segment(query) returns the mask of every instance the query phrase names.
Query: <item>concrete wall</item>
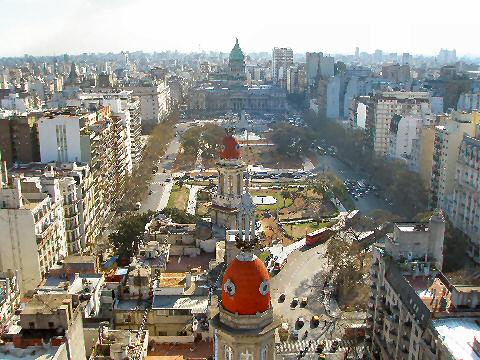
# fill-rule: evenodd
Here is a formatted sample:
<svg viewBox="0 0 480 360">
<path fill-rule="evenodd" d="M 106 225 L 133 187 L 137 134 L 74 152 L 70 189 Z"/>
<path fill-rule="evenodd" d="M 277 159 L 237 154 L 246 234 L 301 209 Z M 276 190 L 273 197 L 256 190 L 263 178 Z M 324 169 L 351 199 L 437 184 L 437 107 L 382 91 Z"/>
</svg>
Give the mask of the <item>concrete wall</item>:
<svg viewBox="0 0 480 360">
<path fill-rule="evenodd" d="M 20 291 L 23 293 L 26 291 L 35 289 L 38 284 L 41 280 L 39 255 L 38 257 L 34 220 L 31 211 L 24 209 L 0 209 L 0 271 L 15 270 L 19 270 Z"/>
<path fill-rule="evenodd" d="M 65 149 L 65 157 L 64 162 L 82 161 L 80 142 L 80 124 L 79 117 L 60 115 L 52 119 L 48 118 L 41 118 L 38 123 L 40 150 L 40 157 L 42 162 L 50 162 L 59 160 L 59 152 L 58 148 L 61 147 Z M 65 126 L 65 135 L 66 147 L 61 145 L 61 134 L 57 134 L 57 126 Z"/>
</svg>

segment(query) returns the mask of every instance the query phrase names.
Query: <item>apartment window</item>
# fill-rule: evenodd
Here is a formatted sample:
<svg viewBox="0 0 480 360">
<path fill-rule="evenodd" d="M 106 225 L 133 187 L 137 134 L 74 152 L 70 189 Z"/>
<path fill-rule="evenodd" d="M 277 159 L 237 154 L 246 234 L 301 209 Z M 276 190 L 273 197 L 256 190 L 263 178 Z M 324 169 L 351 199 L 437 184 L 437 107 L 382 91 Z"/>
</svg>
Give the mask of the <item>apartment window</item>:
<svg viewBox="0 0 480 360">
<path fill-rule="evenodd" d="M 54 328 L 54 322 L 48 322 L 48 327 L 50 328 Z"/>
<path fill-rule="evenodd" d="M 34 329 L 35 327 L 35 326 L 34 322 L 29 322 L 29 327 L 30 329 Z"/>
</svg>

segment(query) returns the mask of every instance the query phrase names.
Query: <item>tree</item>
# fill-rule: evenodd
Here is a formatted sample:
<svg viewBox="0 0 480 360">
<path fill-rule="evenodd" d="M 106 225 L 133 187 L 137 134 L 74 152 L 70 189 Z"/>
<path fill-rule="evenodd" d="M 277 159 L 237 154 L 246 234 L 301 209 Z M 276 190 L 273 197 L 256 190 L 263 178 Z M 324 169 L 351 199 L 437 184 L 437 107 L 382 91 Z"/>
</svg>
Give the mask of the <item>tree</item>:
<svg viewBox="0 0 480 360">
<path fill-rule="evenodd" d="M 289 190 L 286 188 L 284 188 L 281 193 L 281 195 L 283 199 L 283 206 L 285 209 L 286 205 L 286 200 L 291 198 L 291 194 Z"/>
<path fill-rule="evenodd" d="M 308 149 L 311 144 L 312 139 L 308 132 L 302 127 L 295 126 L 287 123 L 281 123 L 274 126 L 271 138 L 277 147 L 277 151 L 281 154 L 293 157 L 303 155 Z"/>
<path fill-rule="evenodd" d="M 121 258 L 130 258 L 138 247 L 143 238 L 143 234 L 145 230 L 145 226 L 153 217 L 157 213 L 150 211 L 143 213 L 130 213 L 124 216 L 115 224 L 114 229 L 109 236 L 109 241 L 111 245 L 115 250 L 117 255 Z"/>
</svg>

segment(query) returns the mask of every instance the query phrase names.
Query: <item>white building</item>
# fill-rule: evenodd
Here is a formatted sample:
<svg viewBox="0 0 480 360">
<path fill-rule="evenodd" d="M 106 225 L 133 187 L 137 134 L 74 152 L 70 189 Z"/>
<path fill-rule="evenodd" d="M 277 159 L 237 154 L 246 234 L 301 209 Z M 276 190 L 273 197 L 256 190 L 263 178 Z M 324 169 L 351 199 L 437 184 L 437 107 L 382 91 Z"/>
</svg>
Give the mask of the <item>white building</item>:
<svg viewBox="0 0 480 360">
<path fill-rule="evenodd" d="M 444 125 L 440 125 L 435 127 L 434 147 L 432 173 L 430 189 L 430 208 L 445 208 L 446 202 L 446 196 L 453 192 L 456 172 L 456 167 L 460 146 L 463 139 L 464 135 L 474 136 L 475 132 L 475 126 L 471 121 L 462 117 L 454 117 L 447 119 Z"/>
<path fill-rule="evenodd" d="M 6 172 L 3 168 L 0 172 L 0 245 L 2 250 L 0 254 L 0 271 L 18 270 L 20 288 L 22 292 L 34 289 L 52 266 L 67 255 L 67 247 L 61 202 L 57 202 L 35 181 L 21 183 L 20 178 L 14 178 L 12 183 L 7 183 Z M 55 195 L 60 197 L 58 183 L 54 185 Z"/>
<path fill-rule="evenodd" d="M 453 192 L 448 197 L 446 210 L 453 225 L 461 230 L 469 236 L 470 242 L 467 252 L 476 263 L 480 263 L 480 212 L 479 208 L 480 204 L 480 140 L 476 138 L 464 134 L 460 147 L 456 164 L 456 169 Z"/>
<path fill-rule="evenodd" d="M 140 101 L 140 114 L 142 121 L 142 128 L 146 130 L 150 129 L 157 124 L 166 119 L 167 116 L 170 110 L 170 99 L 169 86 L 165 80 L 156 80 L 155 82 L 142 84 L 128 88 L 133 91 L 133 95 L 138 97 Z"/>
<path fill-rule="evenodd" d="M 368 105 L 374 108 L 367 111 L 373 111 L 373 113 L 367 126 L 371 135 L 371 144 L 375 152 L 380 155 L 386 156 L 389 152 L 391 129 L 391 124 L 392 118 L 396 115 L 404 116 L 413 113 L 422 113 L 422 103 L 429 103 L 429 92 L 381 92 L 375 96 L 373 102 Z"/>
</svg>

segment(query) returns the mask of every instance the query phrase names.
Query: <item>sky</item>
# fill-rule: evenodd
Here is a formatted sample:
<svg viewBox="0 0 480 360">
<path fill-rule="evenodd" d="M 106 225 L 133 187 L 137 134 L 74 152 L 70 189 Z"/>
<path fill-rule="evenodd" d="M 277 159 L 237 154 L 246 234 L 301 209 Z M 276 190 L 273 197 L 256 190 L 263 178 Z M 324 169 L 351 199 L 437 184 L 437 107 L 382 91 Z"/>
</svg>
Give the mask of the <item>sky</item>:
<svg viewBox="0 0 480 360">
<path fill-rule="evenodd" d="M 79 54 L 85 52 L 155 51 L 176 50 L 184 52 L 209 50 L 229 52 L 238 36 L 243 52 L 271 51 L 274 46 L 291 47 L 297 54 L 309 51 L 320 51 L 331 53 L 353 54 L 356 46 L 362 51 L 373 52 L 376 48 L 388 52 L 436 55 L 441 48 L 456 49 L 459 56 L 480 56 L 478 41 L 478 14 L 480 10 L 480 0 L 313 0 L 135 0 L 0 0 L 0 56 Z"/>
</svg>

